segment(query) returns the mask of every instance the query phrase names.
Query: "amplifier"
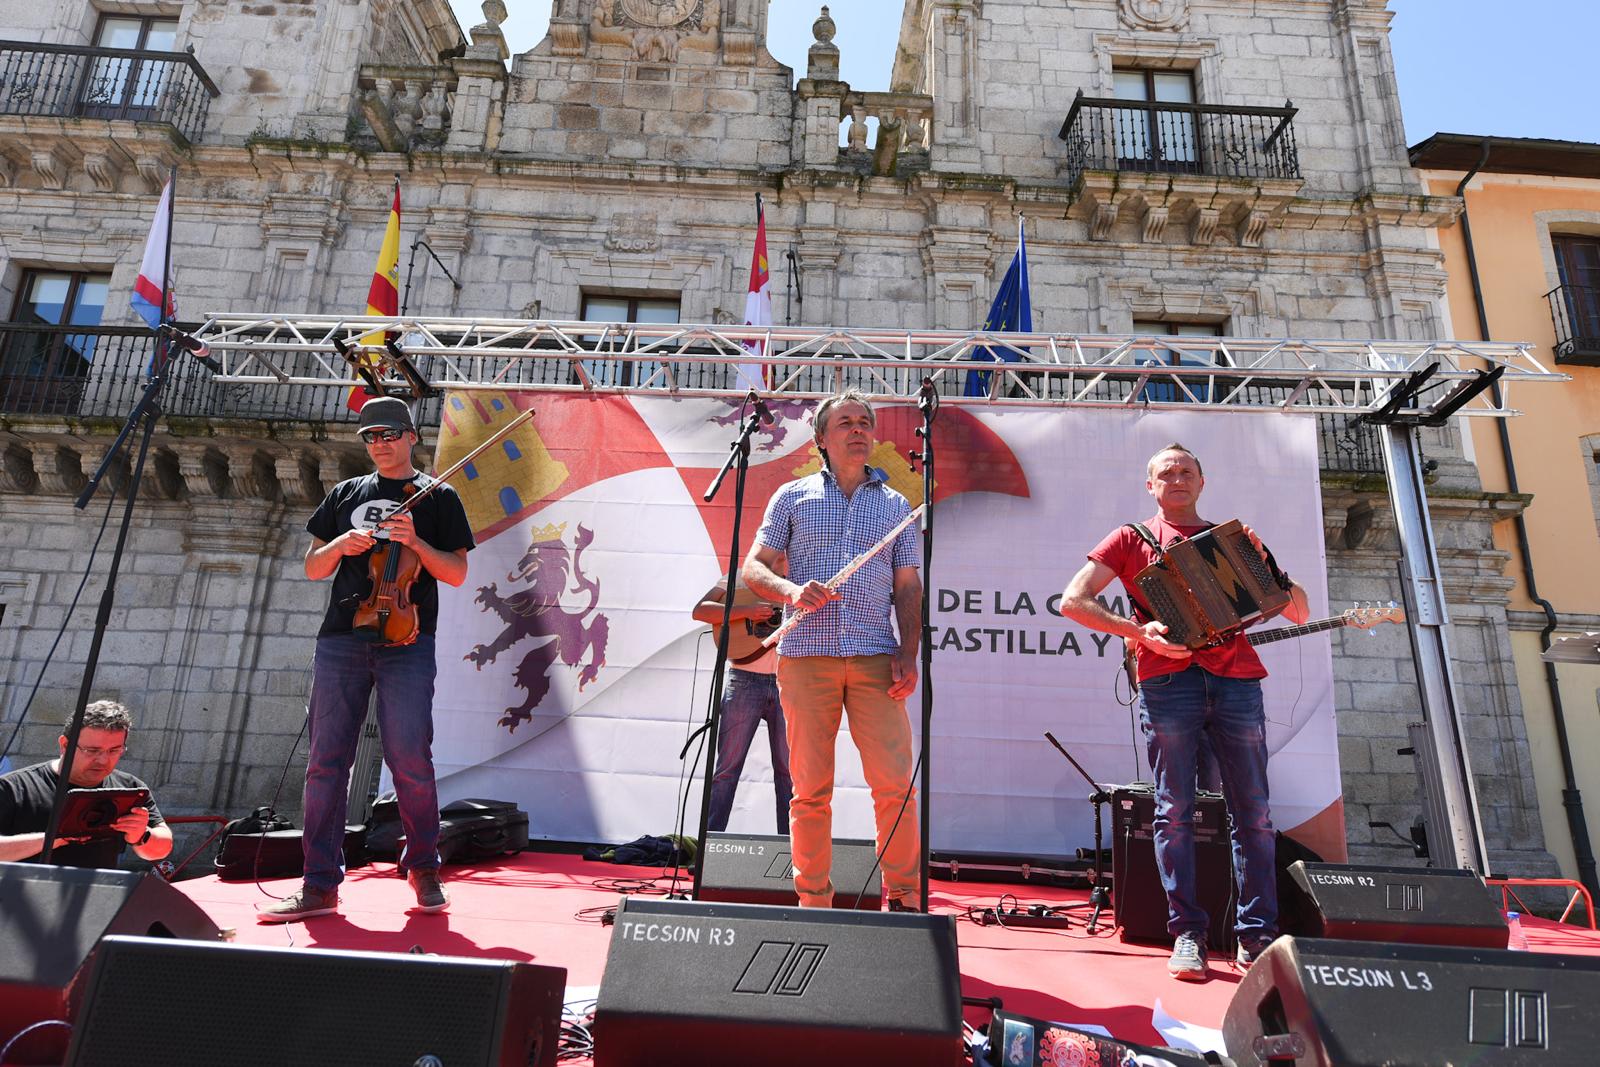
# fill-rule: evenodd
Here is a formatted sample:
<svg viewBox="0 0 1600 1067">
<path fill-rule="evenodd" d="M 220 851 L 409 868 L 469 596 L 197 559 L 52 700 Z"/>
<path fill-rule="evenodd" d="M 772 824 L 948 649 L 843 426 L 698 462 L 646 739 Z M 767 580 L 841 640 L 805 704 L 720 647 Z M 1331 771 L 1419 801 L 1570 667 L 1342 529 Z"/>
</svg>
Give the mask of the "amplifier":
<svg viewBox="0 0 1600 1067">
<path fill-rule="evenodd" d="M 1142 940 L 1171 943 L 1172 939 L 1167 930 L 1167 903 L 1154 856 L 1153 831 L 1155 800 L 1153 787 L 1143 783 L 1112 789 L 1112 906 L 1124 940 Z M 1200 902 L 1209 916 L 1208 946 L 1216 952 L 1228 952 L 1233 945 L 1234 895 L 1228 816 L 1222 795 L 1200 790 L 1196 795 L 1194 822 L 1195 858 Z"/>
<path fill-rule="evenodd" d="M 1513 951 L 1280 937 L 1255 962 L 1240 982 L 1224 1018 L 1223 1033 L 1229 1057 L 1242 1067 L 1291 1063 L 1297 1067 L 1412 1067 L 1443 1064 L 1470 1064 L 1474 1067 L 1593 1065 L 1600 1032 L 1592 1006 L 1600 995 L 1600 958 Z"/>
<path fill-rule="evenodd" d="M 851 1062 L 955 1067 L 963 1061 L 960 982 L 954 916 L 791 908 L 633 897 L 618 907 L 597 1004 L 594 1025 L 596 1067 L 693 1063 L 701 1067 L 805 1067 L 837 1061 L 845 1049 Z"/>
<path fill-rule="evenodd" d="M 1510 931 L 1494 896 L 1478 875 L 1466 870 L 1296 862 L 1289 866 L 1282 904 L 1285 933 L 1339 939 L 1496 948 L 1506 948 Z"/>
<path fill-rule="evenodd" d="M 695 899 L 722 902 L 798 906 L 798 897 L 794 887 L 790 842 L 787 836 L 708 832 Z M 873 840 L 846 839 L 833 841 L 831 878 L 835 889 L 834 908 L 876 911 L 882 910 L 882 876 L 874 870 L 877 852 Z M 867 888 L 857 903 L 864 884 Z"/>
</svg>

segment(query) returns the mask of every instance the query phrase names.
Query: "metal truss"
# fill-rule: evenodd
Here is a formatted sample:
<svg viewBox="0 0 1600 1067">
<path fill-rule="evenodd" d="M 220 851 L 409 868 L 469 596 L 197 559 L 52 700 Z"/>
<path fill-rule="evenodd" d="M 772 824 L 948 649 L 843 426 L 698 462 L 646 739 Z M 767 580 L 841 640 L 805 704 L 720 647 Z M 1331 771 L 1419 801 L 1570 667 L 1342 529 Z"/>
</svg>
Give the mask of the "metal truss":
<svg viewBox="0 0 1600 1067">
<path fill-rule="evenodd" d="M 1186 410 L 1358 414 L 1402 407 L 1409 421 L 1431 421 L 1453 414 L 1500 417 L 1517 414 L 1508 401 L 1513 383 L 1567 381 L 1538 362 L 1528 343 L 987 333 L 953 331 L 388 317 L 244 315 L 212 313 L 198 332 L 222 366 L 221 383 L 348 387 L 357 383 L 344 351 L 364 352 L 378 374 L 398 392 L 419 377 L 435 389 L 535 389 L 742 396 L 735 367 L 762 364 L 768 368 L 772 396 L 823 396 L 849 384 L 871 395 L 910 396 L 927 380 L 955 403 L 1170 408 Z M 361 339 L 386 330 L 399 343 L 361 348 Z M 964 396 L 972 371 L 986 372 L 978 396 Z M 1500 390 L 1484 390 L 1489 372 L 1497 373 Z M 770 355 L 752 356 L 746 344 L 759 344 Z"/>
</svg>

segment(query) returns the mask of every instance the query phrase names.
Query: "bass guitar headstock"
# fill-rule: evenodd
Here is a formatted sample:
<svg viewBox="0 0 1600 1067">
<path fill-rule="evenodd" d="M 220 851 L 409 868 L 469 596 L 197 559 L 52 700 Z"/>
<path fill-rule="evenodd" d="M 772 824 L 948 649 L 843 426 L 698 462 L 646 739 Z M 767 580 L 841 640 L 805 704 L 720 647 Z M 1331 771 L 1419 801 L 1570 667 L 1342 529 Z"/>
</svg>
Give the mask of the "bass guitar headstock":
<svg viewBox="0 0 1600 1067">
<path fill-rule="evenodd" d="M 1341 616 L 1346 626 L 1370 631 L 1381 623 L 1403 623 L 1406 618 L 1404 608 L 1391 601 L 1386 605 L 1375 603 L 1359 604 L 1343 612 Z"/>
</svg>

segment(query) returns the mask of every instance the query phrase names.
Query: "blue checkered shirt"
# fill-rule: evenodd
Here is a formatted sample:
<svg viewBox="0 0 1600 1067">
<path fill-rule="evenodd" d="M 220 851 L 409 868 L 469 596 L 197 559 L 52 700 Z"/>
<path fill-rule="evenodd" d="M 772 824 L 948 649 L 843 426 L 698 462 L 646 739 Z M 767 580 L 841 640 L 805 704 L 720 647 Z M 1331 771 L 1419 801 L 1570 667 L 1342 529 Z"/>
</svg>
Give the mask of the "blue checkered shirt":
<svg viewBox="0 0 1600 1067">
<path fill-rule="evenodd" d="M 885 472 L 868 467 L 868 478 L 847 499 L 830 469 L 786 484 L 774 494 L 756 538 L 757 544 L 786 554 L 789 580 L 801 585 L 813 580 L 826 582 L 858 555 L 872 547 L 912 510 L 906 498 L 888 486 Z M 779 641 L 778 654 L 793 657 L 816 656 L 844 657 L 898 653 L 899 646 L 892 624 L 894 570 L 921 565 L 919 530 L 913 523 L 844 583 L 841 597 L 810 614 Z M 788 605 L 786 616 L 796 611 Z"/>
</svg>

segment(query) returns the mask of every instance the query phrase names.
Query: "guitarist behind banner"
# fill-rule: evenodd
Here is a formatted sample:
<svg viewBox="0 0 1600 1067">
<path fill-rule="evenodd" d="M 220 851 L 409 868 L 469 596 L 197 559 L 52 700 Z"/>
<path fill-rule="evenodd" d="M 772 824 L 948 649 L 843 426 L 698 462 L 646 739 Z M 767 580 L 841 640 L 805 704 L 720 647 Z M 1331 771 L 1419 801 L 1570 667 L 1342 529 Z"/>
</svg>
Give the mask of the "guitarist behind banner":
<svg viewBox="0 0 1600 1067">
<path fill-rule="evenodd" d="M 1268 673 L 1242 631 L 1219 646 L 1193 650 L 1165 638 L 1167 627 L 1159 621 L 1140 622 L 1114 614 L 1095 598 L 1118 576 L 1134 600 L 1134 577 L 1157 559 L 1157 550 L 1131 525 L 1115 529 L 1088 553 L 1088 562 L 1072 579 L 1062 597 L 1061 614 L 1084 625 L 1137 641 L 1140 720 L 1156 785 L 1155 854 L 1168 904 L 1168 931 L 1176 939 L 1168 970 L 1176 978 L 1198 982 L 1208 977 L 1205 941 L 1210 920 L 1198 899 L 1193 828 L 1196 763 L 1204 735 L 1216 760 L 1230 811 L 1238 893 L 1235 921 L 1239 963 L 1247 967 L 1278 933 L 1274 834 L 1269 809 L 1264 705 L 1260 680 Z M 1205 483 L 1199 459 L 1176 442 L 1159 450 L 1147 464 L 1146 488 L 1157 504 L 1157 515 L 1144 523 L 1163 547 L 1199 533 L 1213 525 L 1199 517 L 1198 500 Z M 1297 624 L 1310 618 L 1305 590 L 1283 574 L 1278 581 L 1291 594 L 1282 614 Z M 1270 560 L 1258 537 L 1246 528 L 1252 545 Z"/>
<path fill-rule="evenodd" d="M 759 724 L 766 723 L 774 777 L 777 835 L 788 836 L 792 784 L 789 768 L 789 747 L 777 683 L 777 652 L 763 647 L 762 641 L 782 622 L 782 606 L 762 599 L 741 583 L 736 588 L 730 623 L 728 658 L 729 670 L 725 684 L 718 732 L 717 757 L 708 816 L 708 831 L 725 832 L 743 767 Z M 726 581 L 714 585 L 694 608 L 691 616 L 716 630 L 722 624 Z M 775 570 L 786 573 L 781 563 Z"/>
</svg>

